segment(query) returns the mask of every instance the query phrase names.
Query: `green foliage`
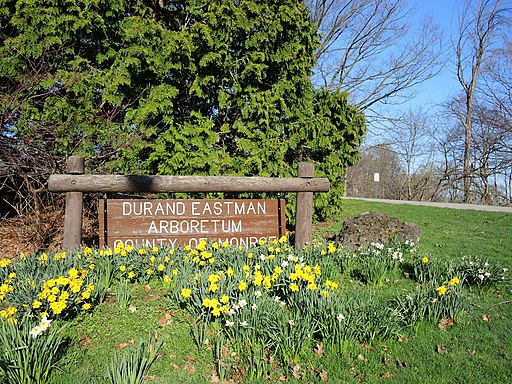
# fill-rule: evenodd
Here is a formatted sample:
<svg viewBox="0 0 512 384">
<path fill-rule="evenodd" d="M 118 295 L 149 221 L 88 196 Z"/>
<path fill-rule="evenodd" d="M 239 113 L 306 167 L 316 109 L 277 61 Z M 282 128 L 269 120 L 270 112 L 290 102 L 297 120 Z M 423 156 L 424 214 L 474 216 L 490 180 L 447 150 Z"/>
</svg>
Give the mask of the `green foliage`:
<svg viewBox="0 0 512 384">
<path fill-rule="evenodd" d="M 441 282 L 446 276 L 448 271 L 446 269 L 447 266 L 446 263 L 441 262 L 431 256 L 424 256 L 419 259 L 414 260 L 412 264 L 414 276 L 417 281 L 422 284 L 430 283 L 437 284 Z"/>
<path fill-rule="evenodd" d="M 90 170 L 130 173 L 185 175 L 221 175 L 296 176 L 298 161 L 311 161 L 317 165 L 317 176 L 330 178 L 332 191 L 315 198 L 315 218 L 320 220 L 339 210 L 343 187 L 340 177 L 357 158 L 357 151 L 365 128 L 364 115 L 348 104 L 347 93 L 314 90 L 310 78 L 318 36 L 304 3 L 291 0 L 267 1 L 245 0 L 184 0 L 169 2 L 145 2 L 140 0 L 108 1 L 85 0 L 78 3 L 52 0 L 1 0 L 0 5 L 0 21 L 3 28 L 0 34 L 0 134 L 19 139 L 13 146 L 19 146 L 21 140 L 32 149 L 31 155 L 50 152 L 58 161 L 69 155 L 87 155 Z M 291 200 L 289 218 L 294 206 Z"/>
<path fill-rule="evenodd" d="M 94 295 L 96 300 L 100 302 L 104 300 L 111 286 L 117 271 L 115 267 L 113 259 L 107 255 L 104 255 L 104 257 L 90 258 L 90 266 L 92 266 L 95 271 L 92 280 L 95 286 Z"/>
<path fill-rule="evenodd" d="M 411 247 L 397 241 L 393 241 L 387 244 L 381 243 L 373 243 L 368 247 L 359 251 L 358 257 L 360 268 L 358 272 L 367 282 L 377 286 L 383 286 L 386 280 L 400 276 L 399 270 L 404 258 L 410 256 Z"/>
<path fill-rule="evenodd" d="M 67 344 L 67 339 L 63 331 L 63 327 L 60 328 L 56 325 L 50 325 L 50 322 L 45 319 L 40 324 L 35 326 L 31 329 L 31 326 L 25 322 L 18 325 L 10 321 L 0 317 L 0 373 L 3 373 L 5 382 L 13 384 L 42 384 L 47 383 L 51 373 L 61 363 Z"/>
<path fill-rule="evenodd" d="M 421 321 L 427 321 L 438 322 L 441 318 L 455 319 L 459 320 L 466 306 L 467 298 L 465 293 L 459 284 L 453 285 L 446 284 L 444 285 L 438 285 L 431 283 L 424 285 L 417 285 L 414 292 L 398 296 L 392 301 L 391 305 L 393 316 L 402 324 L 406 326 L 418 326 Z"/>
<path fill-rule="evenodd" d="M 454 265 L 454 269 L 462 276 L 464 276 L 464 280 L 469 284 L 480 286 L 495 286 L 499 283 L 506 283 L 510 284 L 510 278 L 509 269 L 501 267 L 494 262 L 490 260 L 479 257 L 471 256 L 463 257 L 460 262 Z"/>
<path fill-rule="evenodd" d="M 150 367 L 158 357 L 158 353 L 162 343 L 157 341 L 154 337 L 150 337 L 148 340 L 140 339 L 138 344 L 130 347 L 123 352 L 116 351 L 115 354 L 107 368 L 108 382 L 112 384 L 140 384 L 144 382 L 144 379 Z"/>
<path fill-rule="evenodd" d="M 316 121 L 310 132 L 303 138 L 303 142 L 300 148 L 302 160 L 313 161 L 316 165 L 316 177 L 328 177 L 332 186 L 328 193 L 315 195 L 314 205 L 315 219 L 322 221 L 340 212 L 344 188 L 342 177 L 346 173 L 347 167 L 354 164 L 359 158 L 359 147 L 366 128 L 364 117 L 357 109 L 348 103 L 348 94 L 344 92 L 328 92 L 324 90 L 316 93 L 315 98 L 314 110 Z"/>
<path fill-rule="evenodd" d="M 132 288 L 130 283 L 126 280 L 122 280 L 116 287 L 116 298 L 120 309 L 123 310 L 127 309 L 131 299 L 132 293 Z"/>
</svg>

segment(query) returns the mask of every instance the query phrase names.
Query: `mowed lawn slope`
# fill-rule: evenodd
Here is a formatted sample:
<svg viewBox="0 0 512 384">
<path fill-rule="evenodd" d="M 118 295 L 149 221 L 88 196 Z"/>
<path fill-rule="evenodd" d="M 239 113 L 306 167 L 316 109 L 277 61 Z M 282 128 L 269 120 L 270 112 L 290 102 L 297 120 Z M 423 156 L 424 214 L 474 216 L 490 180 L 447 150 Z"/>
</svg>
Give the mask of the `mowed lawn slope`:
<svg viewBox="0 0 512 384">
<path fill-rule="evenodd" d="M 316 224 L 314 235 L 328 238 L 340 232 L 344 219 L 365 212 L 383 212 L 391 216 L 397 217 L 404 221 L 417 223 L 421 230 L 420 252 L 429 253 L 442 257 L 453 258 L 472 255 L 491 259 L 510 268 L 512 264 L 512 214 L 508 213 L 466 210 L 409 205 L 405 204 L 400 205 L 346 199 L 343 215 L 327 223 Z"/>
<path fill-rule="evenodd" d="M 447 327 L 440 323 L 436 326 L 426 324 L 412 331 L 408 339 L 375 345 L 363 354 L 367 360 L 362 363 L 354 359 L 355 374 L 348 382 L 375 382 L 414 383 L 512 383 L 512 286 L 509 278 L 507 283 L 488 289 L 471 288 L 468 296 L 469 302 L 464 320 Z M 328 238 L 339 232 L 345 219 L 364 212 L 382 212 L 408 222 L 415 222 L 422 229 L 418 253 L 453 261 L 463 257 L 480 257 L 507 269 L 512 269 L 512 213 L 506 213 L 442 208 L 413 205 L 400 205 L 354 200 L 345 200 L 345 207 L 343 215 L 327 223 L 320 223 L 315 226 L 314 235 Z"/>
</svg>

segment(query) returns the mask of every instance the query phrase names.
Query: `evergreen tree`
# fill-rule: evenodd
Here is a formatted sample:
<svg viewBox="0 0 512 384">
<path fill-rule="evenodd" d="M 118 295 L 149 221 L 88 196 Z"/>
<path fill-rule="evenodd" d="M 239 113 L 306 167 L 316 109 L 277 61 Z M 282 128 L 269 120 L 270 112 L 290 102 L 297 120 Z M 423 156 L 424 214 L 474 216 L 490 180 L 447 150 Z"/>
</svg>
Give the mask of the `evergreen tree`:
<svg viewBox="0 0 512 384">
<path fill-rule="evenodd" d="M 50 153 L 58 160 L 74 154 L 87 155 L 89 168 L 96 172 L 190 175 L 224 175 L 295 176 L 299 161 L 313 161 L 317 166 L 317 175 L 330 177 L 333 188 L 329 194 L 318 194 L 315 204 L 317 218 L 321 219 L 338 209 L 342 188 L 340 177 L 357 157 L 357 150 L 365 128 L 363 115 L 347 103 L 347 94 L 315 90 L 311 83 L 311 71 L 314 65 L 313 53 L 319 38 L 302 1 L 286 0 L 267 1 L 247 0 L 162 0 L 156 1 L 130 0 L 85 0 L 81 1 L 43 0 L 0 0 L 0 134 L 9 144 L 3 152 L 22 151 L 31 156 Z"/>
</svg>

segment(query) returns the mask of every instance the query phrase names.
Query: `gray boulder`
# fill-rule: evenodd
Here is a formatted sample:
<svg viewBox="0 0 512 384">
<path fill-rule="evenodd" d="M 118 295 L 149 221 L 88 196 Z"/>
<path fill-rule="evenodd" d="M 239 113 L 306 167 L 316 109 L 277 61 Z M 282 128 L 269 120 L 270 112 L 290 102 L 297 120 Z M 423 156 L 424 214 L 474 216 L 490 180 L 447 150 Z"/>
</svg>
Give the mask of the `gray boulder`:
<svg viewBox="0 0 512 384">
<path fill-rule="evenodd" d="M 368 212 L 351 217 L 344 222 L 343 227 L 339 234 L 332 239 L 346 249 L 356 249 L 369 246 L 373 242 L 377 242 L 386 243 L 395 238 L 399 241 L 404 242 L 408 240 L 417 243 L 419 240 L 421 231 L 417 225 L 413 223 L 402 222 L 399 218 L 389 216 L 384 213 L 374 212 Z"/>
</svg>

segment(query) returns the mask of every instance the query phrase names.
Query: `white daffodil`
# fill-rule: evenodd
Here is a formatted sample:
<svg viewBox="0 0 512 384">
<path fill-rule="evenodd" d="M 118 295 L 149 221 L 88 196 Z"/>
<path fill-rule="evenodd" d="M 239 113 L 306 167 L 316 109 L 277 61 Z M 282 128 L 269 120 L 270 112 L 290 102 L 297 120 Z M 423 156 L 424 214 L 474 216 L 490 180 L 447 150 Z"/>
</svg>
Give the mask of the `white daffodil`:
<svg viewBox="0 0 512 384">
<path fill-rule="evenodd" d="M 43 331 L 43 330 L 40 325 L 33 327 L 30 332 L 30 335 L 34 338 L 35 338 L 40 335 Z"/>
<path fill-rule="evenodd" d="M 239 301 L 238 306 L 241 308 L 245 307 L 247 304 L 247 303 L 246 299 L 243 299 Z"/>
<path fill-rule="evenodd" d="M 52 320 L 47 319 L 47 317 L 43 317 L 41 320 L 40 326 L 43 332 L 49 328 L 52 321 Z"/>
</svg>

